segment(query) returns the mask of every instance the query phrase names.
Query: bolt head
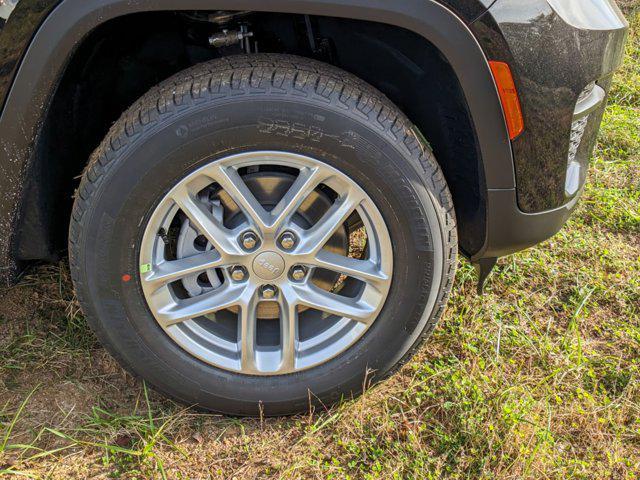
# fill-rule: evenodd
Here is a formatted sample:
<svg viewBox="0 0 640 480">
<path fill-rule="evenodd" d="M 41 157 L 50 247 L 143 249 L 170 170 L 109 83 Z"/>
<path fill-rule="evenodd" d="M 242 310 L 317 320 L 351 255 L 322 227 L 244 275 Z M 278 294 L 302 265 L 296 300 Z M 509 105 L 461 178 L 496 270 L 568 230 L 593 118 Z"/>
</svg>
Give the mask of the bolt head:
<svg viewBox="0 0 640 480">
<path fill-rule="evenodd" d="M 240 267 L 234 267 L 231 272 L 231 276 L 234 281 L 242 281 L 245 279 L 246 275 L 244 268 Z"/>
<path fill-rule="evenodd" d="M 266 285 L 262 287 L 261 292 L 262 297 L 266 299 L 271 299 L 275 297 L 277 292 L 276 287 L 271 285 Z"/>
<path fill-rule="evenodd" d="M 295 236 L 292 232 L 287 232 L 282 235 L 280 239 L 280 246 L 286 250 L 289 250 L 293 248 L 295 244 L 296 240 Z"/>
<path fill-rule="evenodd" d="M 304 279 L 306 275 L 306 270 L 304 267 L 300 266 L 295 266 L 297 267 L 294 267 L 291 273 L 291 277 L 296 281 L 300 281 Z"/>
<path fill-rule="evenodd" d="M 248 232 L 244 234 L 243 235 L 241 240 L 242 242 L 242 246 L 247 250 L 251 250 L 255 248 L 258 240 L 257 235 L 252 232 Z"/>
</svg>

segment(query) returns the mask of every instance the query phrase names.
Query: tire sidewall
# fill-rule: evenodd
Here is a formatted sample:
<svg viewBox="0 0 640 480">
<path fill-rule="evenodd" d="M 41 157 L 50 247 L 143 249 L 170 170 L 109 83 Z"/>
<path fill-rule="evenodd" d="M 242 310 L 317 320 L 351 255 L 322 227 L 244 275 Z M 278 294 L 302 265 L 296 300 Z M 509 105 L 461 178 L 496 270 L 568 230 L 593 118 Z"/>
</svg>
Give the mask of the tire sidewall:
<svg viewBox="0 0 640 480">
<path fill-rule="evenodd" d="M 388 131 L 374 129 L 365 117 L 360 118 L 349 111 L 339 112 L 334 106 L 321 106 L 303 101 L 253 97 L 250 101 L 210 102 L 185 109 L 138 133 L 130 143 L 116 152 L 94 195 L 81 235 L 80 261 L 85 289 L 94 314 L 89 316 L 96 331 L 136 373 L 160 390 L 187 403 L 215 410 L 240 414 L 281 414 L 304 410 L 310 401 L 335 402 L 343 396 L 360 392 L 367 378 L 382 378 L 410 349 L 425 328 L 429 327 L 442 282 L 444 241 L 442 223 L 442 212 L 420 166 L 409 150 Z M 392 286 L 382 311 L 367 332 L 345 352 L 320 366 L 288 375 L 266 377 L 242 375 L 208 365 L 192 356 L 175 344 L 154 319 L 144 299 L 138 273 L 139 246 L 148 218 L 165 194 L 182 178 L 211 161 L 241 152 L 266 150 L 292 152 L 320 160 L 343 172 L 361 186 L 373 200 L 386 222 L 393 246 L 394 264 Z M 123 282 L 123 275 L 131 275 L 132 281 Z"/>
</svg>

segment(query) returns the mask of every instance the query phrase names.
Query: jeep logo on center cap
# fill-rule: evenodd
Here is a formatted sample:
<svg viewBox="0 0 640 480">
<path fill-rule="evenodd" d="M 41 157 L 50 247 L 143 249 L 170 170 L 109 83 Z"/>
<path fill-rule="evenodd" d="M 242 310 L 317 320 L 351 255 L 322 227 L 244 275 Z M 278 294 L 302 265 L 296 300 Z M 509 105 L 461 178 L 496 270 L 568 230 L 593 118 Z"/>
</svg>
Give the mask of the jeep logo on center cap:
<svg viewBox="0 0 640 480">
<path fill-rule="evenodd" d="M 278 253 L 269 251 L 259 254 L 254 260 L 253 265 L 253 269 L 256 275 L 262 279 L 267 280 L 273 280 L 279 277 L 283 272 L 285 268 L 285 263 L 283 258 Z"/>
</svg>

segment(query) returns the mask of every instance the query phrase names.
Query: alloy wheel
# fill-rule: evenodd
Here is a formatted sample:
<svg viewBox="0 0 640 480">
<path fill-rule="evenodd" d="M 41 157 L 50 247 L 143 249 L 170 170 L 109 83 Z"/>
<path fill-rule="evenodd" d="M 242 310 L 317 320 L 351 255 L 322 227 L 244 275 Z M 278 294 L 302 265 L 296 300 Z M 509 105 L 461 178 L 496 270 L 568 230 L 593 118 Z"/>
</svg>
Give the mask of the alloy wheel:
<svg viewBox="0 0 640 480">
<path fill-rule="evenodd" d="M 281 375 L 303 370 L 327 362 L 352 346 L 374 323 L 388 295 L 392 279 L 393 257 L 390 235 L 382 215 L 366 192 L 352 179 L 324 162 L 294 153 L 262 151 L 234 155 L 213 161 L 180 180 L 156 206 L 146 225 L 139 252 L 142 287 L 146 301 L 157 322 L 176 344 L 200 360 L 226 370 L 249 375 Z"/>
</svg>

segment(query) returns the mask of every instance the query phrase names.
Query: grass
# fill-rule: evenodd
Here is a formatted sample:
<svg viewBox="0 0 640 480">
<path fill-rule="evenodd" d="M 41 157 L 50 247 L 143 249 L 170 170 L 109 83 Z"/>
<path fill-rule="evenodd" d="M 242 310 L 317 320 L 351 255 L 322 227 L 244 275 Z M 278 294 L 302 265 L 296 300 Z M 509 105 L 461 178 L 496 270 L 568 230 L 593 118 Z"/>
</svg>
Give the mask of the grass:
<svg viewBox="0 0 640 480">
<path fill-rule="evenodd" d="M 448 312 L 429 342 L 400 373 L 358 398 L 327 410 L 293 418 L 240 420 L 193 412 L 160 397 L 121 370 L 95 341 L 75 303 L 66 265 L 41 267 L 0 295 L 0 476 L 17 475 L 34 478 L 174 478 L 333 478 L 337 479 L 466 478 L 636 478 L 640 476 L 640 11 L 629 15 L 634 30 L 622 71 L 617 75 L 582 205 L 561 233 L 541 246 L 502 260 L 483 297 L 475 297 L 473 269 L 463 261 Z"/>
</svg>

